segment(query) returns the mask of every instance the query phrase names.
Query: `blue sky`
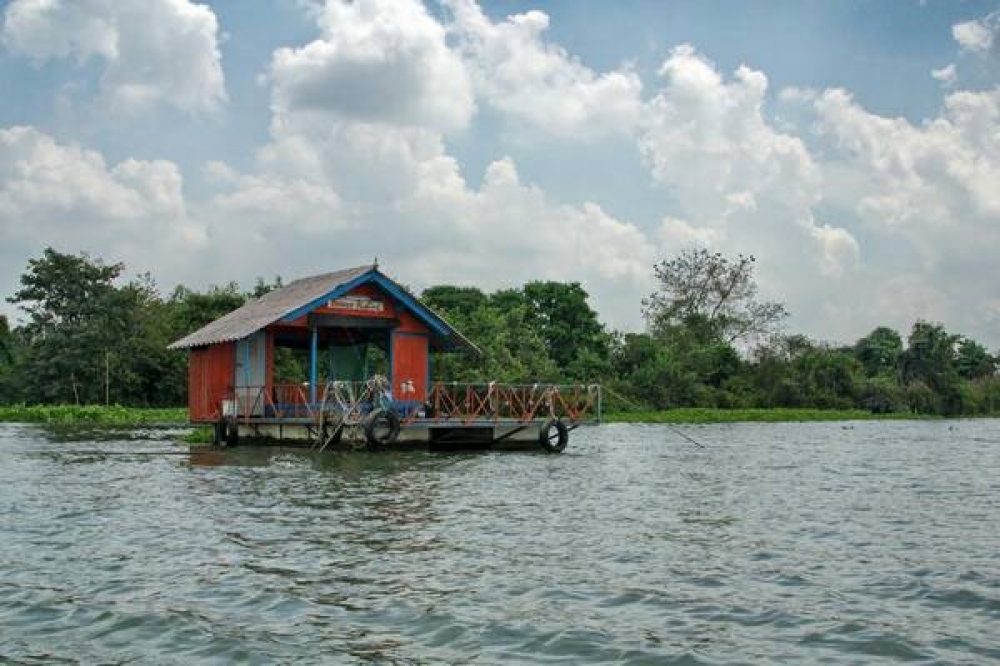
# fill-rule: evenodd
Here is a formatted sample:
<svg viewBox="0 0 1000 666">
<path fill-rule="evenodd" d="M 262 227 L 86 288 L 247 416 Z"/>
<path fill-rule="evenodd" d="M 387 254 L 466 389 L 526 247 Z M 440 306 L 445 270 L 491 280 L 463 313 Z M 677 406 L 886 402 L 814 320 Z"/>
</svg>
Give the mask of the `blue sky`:
<svg viewBox="0 0 1000 666">
<path fill-rule="evenodd" d="M 652 263 L 692 245 L 756 254 L 764 295 L 788 303 L 792 328 L 822 340 L 849 343 L 881 323 L 906 331 L 916 319 L 928 319 L 1000 347 L 1000 306 L 993 251 L 1000 234 L 1000 94 L 998 86 L 1000 3 L 944 1 L 655 2 L 414 0 L 280 0 L 264 3 L 169 0 L 13 0 L 4 4 L 0 68 L 0 289 L 10 294 L 28 259 L 50 244 L 64 251 L 86 251 L 155 275 L 164 290 L 280 274 L 289 278 L 381 258 L 388 271 L 417 288 L 444 281 L 492 289 L 538 278 L 581 281 L 604 318 L 614 327 L 640 330 L 639 300 L 653 288 Z"/>
</svg>

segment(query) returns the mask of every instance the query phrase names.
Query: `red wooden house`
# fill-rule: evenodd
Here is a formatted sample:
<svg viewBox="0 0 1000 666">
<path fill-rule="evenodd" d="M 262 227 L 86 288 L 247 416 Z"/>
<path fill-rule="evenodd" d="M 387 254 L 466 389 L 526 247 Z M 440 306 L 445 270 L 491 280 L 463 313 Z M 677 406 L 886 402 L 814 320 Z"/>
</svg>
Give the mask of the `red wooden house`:
<svg viewBox="0 0 1000 666">
<path fill-rule="evenodd" d="M 430 351 L 480 351 L 456 330 L 374 266 L 363 266 L 300 279 L 250 302 L 170 345 L 172 349 L 189 349 L 189 419 L 196 423 L 214 423 L 223 418 L 225 407 L 243 417 L 268 418 L 270 408 L 289 413 L 290 403 L 315 404 L 321 399 L 320 366 L 324 367 L 324 380 L 362 381 L 368 378 L 364 365 L 368 346 L 380 348 L 388 359 L 388 391 L 397 402 L 419 404 L 427 400 L 430 380 Z M 276 346 L 309 350 L 309 382 L 305 385 L 286 386 L 274 380 L 274 358 Z"/>
</svg>

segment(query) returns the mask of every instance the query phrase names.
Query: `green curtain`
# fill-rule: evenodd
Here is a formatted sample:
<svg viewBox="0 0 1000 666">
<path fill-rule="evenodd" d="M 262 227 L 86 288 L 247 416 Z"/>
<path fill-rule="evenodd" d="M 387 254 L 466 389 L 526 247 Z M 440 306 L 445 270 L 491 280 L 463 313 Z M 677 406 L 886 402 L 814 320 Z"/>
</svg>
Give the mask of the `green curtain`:
<svg viewBox="0 0 1000 666">
<path fill-rule="evenodd" d="M 367 365 L 367 342 L 355 345 L 333 346 L 329 347 L 329 376 L 332 380 L 351 381 L 363 381 L 368 378 Z"/>
</svg>

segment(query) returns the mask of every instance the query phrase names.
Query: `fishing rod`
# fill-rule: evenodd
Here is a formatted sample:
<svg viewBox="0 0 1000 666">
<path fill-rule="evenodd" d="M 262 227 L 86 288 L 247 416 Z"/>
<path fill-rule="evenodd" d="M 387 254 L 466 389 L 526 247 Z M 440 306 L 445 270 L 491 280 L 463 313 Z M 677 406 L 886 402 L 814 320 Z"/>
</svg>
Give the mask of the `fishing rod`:
<svg viewBox="0 0 1000 666">
<path fill-rule="evenodd" d="M 660 424 L 687 441 L 702 449 L 706 449 L 707 447 L 675 426 L 669 423 L 661 422 Z M 644 409 L 639 405 L 611 389 L 607 387 L 603 387 L 609 394 L 639 411 Z"/>
</svg>

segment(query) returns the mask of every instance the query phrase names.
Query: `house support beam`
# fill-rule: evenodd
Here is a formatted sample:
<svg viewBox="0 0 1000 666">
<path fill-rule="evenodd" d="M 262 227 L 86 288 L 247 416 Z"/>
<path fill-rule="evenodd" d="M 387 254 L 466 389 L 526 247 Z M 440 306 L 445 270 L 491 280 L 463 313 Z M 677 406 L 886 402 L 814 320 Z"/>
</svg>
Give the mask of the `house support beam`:
<svg viewBox="0 0 1000 666">
<path fill-rule="evenodd" d="M 318 341 L 318 328 L 314 325 L 311 329 L 310 352 L 309 398 L 311 403 L 315 403 L 317 399 L 317 381 L 318 375 L 317 371 Z"/>
</svg>

